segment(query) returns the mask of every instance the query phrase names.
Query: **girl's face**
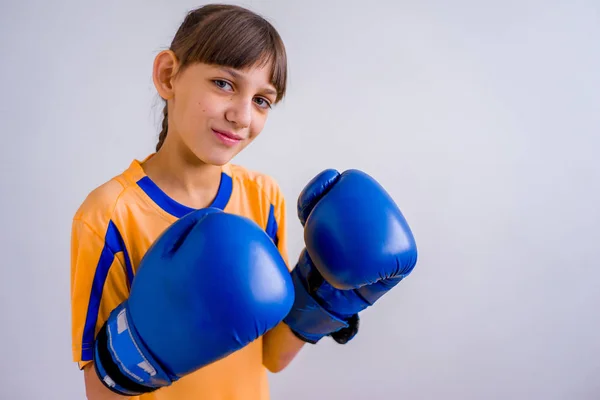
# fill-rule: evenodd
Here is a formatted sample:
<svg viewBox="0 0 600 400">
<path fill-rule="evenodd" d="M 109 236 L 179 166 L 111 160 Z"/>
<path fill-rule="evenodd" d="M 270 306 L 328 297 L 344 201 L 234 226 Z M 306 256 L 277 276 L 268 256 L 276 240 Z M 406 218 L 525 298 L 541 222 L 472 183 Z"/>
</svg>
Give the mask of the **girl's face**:
<svg viewBox="0 0 600 400">
<path fill-rule="evenodd" d="M 165 141 L 178 141 L 204 163 L 214 165 L 222 165 L 228 162 L 259 135 L 265 125 L 269 111 L 276 99 L 276 89 L 270 82 L 270 65 L 242 70 L 235 70 L 231 68 L 204 64 L 193 64 L 178 73 L 175 79 L 166 80 L 170 87 L 166 96 L 161 93 L 169 102 L 169 131 Z"/>
</svg>

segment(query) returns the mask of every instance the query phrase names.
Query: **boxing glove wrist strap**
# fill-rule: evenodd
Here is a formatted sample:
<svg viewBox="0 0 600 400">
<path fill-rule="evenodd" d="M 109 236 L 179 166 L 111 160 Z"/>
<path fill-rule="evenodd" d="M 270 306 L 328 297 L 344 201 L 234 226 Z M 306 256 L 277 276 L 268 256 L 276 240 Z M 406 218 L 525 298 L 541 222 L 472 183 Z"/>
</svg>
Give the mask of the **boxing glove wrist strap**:
<svg viewBox="0 0 600 400">
<path fill-rule="evenodd" d="M 339 344 L 346 344 L 355 337 L 358 332 L 360 319 L 358 314 L 354 314 L 347 320 L 348 326 L 337 331 L 331 333 L 332 339 Z"/>
<path fill-rule="evenodd" d="M 159 365 L 149 353 L 143 344 L 130 320 L 125 302 L 112 311 L 107 321 L 99 333 L 95 343 L 94 354 L 94 362 L 98 376 L 105 386 L 114 392 L 127 396 L 134 396 L 154 391 L 161 387 L 170 385 L 173 381 L 169 376 Z"/>
<path fill-rule="evenodd" d="M 318 303 L 310 294 L 307 290 L 303 280 L 296 271 L 292 271 L 292 279 L 294 284 L 295 294 L 295 300 L 291 310 L 282 322 L 287 324 L 295 335 L 302 340 L 311 344 L 315 344 L 323 337 L 340 330 L 349 326 L 347 322 L 329 312 Z"/>
</svg>

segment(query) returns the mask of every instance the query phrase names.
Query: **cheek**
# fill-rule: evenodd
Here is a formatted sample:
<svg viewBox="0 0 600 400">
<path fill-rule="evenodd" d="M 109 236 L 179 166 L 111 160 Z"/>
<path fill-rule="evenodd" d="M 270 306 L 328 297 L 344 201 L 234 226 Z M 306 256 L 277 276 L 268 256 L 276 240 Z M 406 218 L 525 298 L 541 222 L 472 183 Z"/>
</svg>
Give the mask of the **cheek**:
<svg viewBox="0 0 600 400">
<path fill-rule="evenodd" d="M 190 96 L 187 98 L 186 107 L 187 120 L 193 124 L 197 124 L 210 119 L 218 118 L 221 111 L 220 108 L 221 102 L 217 101 L 207 94 L 194 93 L 190 93 Z"/>
<path fill-rule="evenodd" d="M 194 108 L 193 113 L 200 119 L 214 118 L 218 113 L 218 103 L 209 101 L 209 100 L 204 98 L 200 98 L 195 101 L 193 106 Z"/>
<path fill-rule="evenodd" d="M 262 131 L 264 127 L 266 120 L 266 114 L 258 114 L 258 113 L 252 118 L 252 122 L 250 128 L 250 138 L 253 139 L 259 135 Z"/>
</svg>

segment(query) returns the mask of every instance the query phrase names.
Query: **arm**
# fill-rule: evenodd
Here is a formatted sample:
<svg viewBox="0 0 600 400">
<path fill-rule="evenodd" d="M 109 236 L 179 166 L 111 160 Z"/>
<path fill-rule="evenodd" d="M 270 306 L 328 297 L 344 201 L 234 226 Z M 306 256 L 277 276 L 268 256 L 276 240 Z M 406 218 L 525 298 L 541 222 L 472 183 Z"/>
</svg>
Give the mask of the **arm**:
<svg viewBox="0 0 600 400">
<path fill-rule="evenodd" d="M 270 372 L 275 373 L 279 372 L 286 368 L 299 352 L 306 342 L 300 339 L 292 332 L 287 324 L 280 322 L 276 327 L 266 333 L 263 337 L 263 364 Z M 277 185 L 275 185 L 275 194 L 273 197 L 275 200 L 274 214 L 269 216 L 274 218 L 275 224 L 267 224 L 267 231 L 276 243 L 280 253 L 284 259 L 289 269 L 289 262 L 287 248 L 287 226 L 286 203 L 285 199 Z"/>
<path fill-rule="evenodd" d="M 299 352 L 306 342 L 299 339 L 289 328 L 285 323 L 281 322 L 273 329 L 267 332 L 263 338 L 263 363 L 268 370 L 273 373 L 279 372 L 286 368 Z"/>
<path fill-rule="evenodd" d="M 139 263 L 129 297 L 110 312 L 108 318 L 96 336 L 93 347 L 93 364 L 100 383 L 122 396 L 139 396 L 169 386 L 191 373 L 231 354 L 259 337 L 258 327 L 264 327 L 265 332 L 272 329 L 285 317 L 293 303 L 293 287 L 287 266 L 276 248 L 260 226 L 248 219 L 213 208 L 191 212 L 170 225 L 152 244 Z M 225 319 L 222 304 L 230 305 L 233 310 Z M 93 391 L 96 381 L 88 375 L 89 391 Z M 176 288 L 183 295 L 174 297 L 171 288 Z M 226 254 L 230 247 L 236 248 L 235 252 Z M 210 311 L 206 313 L 197 313 L 198 309 Z M 221 237 L 228 237 L 228 242 L 222 242 Z M 223 274 L 224 267 L 231 269 Z"/>
<path fill-rule="evenodd" d="M 78 363 L 83 371 L 86 394 L 88 400 L 121 399 L 126 398 L 117 395 L 105 387 L 97 376 L 93 363 L 93 356 L 92 351 L 96 336 L 100 327 L 108 317 L 111 310 L 127 297 L 128 293 L 126 272 L 119 259 L 112 251 L 106 250 L 110 247 L 97 231 L 101 229 L 100 224 L 92 228 L 92 224 L 84 222 L 81 218 L 75 218 L 72 225 L 71 248 L 71 287 L 72 353 L 73 361 Z"/>
</svg>

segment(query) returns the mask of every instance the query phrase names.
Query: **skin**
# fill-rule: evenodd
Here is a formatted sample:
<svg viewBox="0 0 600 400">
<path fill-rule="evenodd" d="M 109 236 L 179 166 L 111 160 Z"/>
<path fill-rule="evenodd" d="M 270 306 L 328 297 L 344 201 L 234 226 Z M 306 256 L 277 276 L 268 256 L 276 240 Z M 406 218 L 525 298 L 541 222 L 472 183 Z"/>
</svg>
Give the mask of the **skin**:
<svg viewBox="0 0 600 400">
<path fill-rule="evenodd" d="M 156 56 L 153 68 L 153 80 L 158 93 L 168 103 L 169 127 L 167 136 L 160 150 L 142 166 L 147 175 L 166 193 L 175 200 L 192 208 L 202 208 L 208 206 L 216 195 L 220 182 L 221 167 L 242 151 L 259 136 L 265 125 L 269 113 L 276 100 L 276 90 L 270 82 L 270 65 L 257 66 L 241 70 L 203 64 L 194 64 L 182 69 L 173 51 L 165 50 Z M 287 367 L 305 344 L 293 334 L 287 325 L 281 323 L 263 336 L 263 364 L 271 372 L 278 372 Z M 90 363 L 84 367 L 86 393 L 88 400 L 106 400 L 123 398 L 104 387 Z M 213 130 L 229 132 L 242 138 L 231 146 L 225 145 Z"/>
</svg>

